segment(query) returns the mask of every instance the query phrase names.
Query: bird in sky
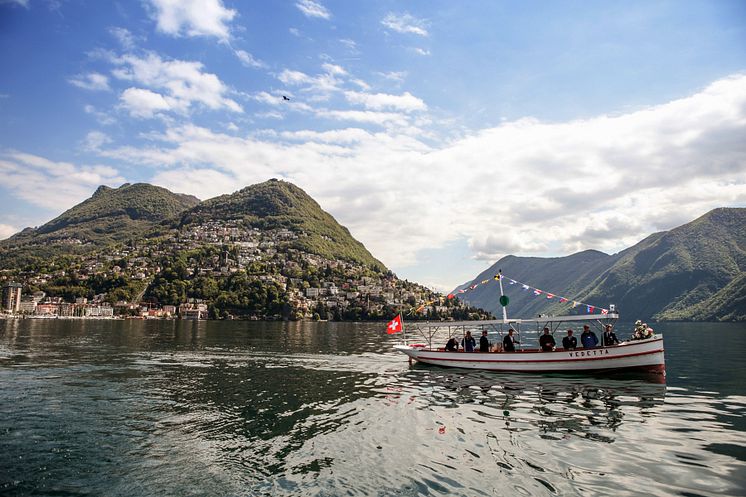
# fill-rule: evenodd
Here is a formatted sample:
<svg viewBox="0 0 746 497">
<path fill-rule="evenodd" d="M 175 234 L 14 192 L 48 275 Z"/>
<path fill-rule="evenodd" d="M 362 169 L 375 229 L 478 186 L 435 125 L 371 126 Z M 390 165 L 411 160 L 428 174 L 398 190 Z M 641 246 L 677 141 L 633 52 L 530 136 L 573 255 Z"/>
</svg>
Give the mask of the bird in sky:
<svg viewBox="0 0 746 497">
<path fill-rule="evenodd" d="M 288 96 L 284 95 L 282 95 L 282 99 L 285 101 L 289 101 L 291 100 Z"/>
</svg>

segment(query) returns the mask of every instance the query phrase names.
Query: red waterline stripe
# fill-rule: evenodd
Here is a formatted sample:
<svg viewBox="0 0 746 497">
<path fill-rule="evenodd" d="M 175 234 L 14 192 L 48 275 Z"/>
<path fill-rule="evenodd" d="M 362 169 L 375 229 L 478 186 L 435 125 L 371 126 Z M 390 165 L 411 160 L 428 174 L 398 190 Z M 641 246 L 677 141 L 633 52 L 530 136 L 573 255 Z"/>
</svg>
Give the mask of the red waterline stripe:
<svg viewBox="0 0 746 497">
<path fill-rule="evenodd" d="M 502 360 L 487 360 L 446 358 L 426 356 L 421 358 L 417 357 L 412 357 L 417 360 L 435 360 L 440 361 L 463 362 L 486 363 L 500 363 L 509 364 L 532 363 L 570 362 L 594 360 L 607 360 L 618 359 L 637 356 L 648 355 L 663 352 L 663 349 L 660 349 L 652 351 L 614 356 L 585 357 L 562 359 L 532 360 L 512 360 L 508 361 Z"/>
</svg>

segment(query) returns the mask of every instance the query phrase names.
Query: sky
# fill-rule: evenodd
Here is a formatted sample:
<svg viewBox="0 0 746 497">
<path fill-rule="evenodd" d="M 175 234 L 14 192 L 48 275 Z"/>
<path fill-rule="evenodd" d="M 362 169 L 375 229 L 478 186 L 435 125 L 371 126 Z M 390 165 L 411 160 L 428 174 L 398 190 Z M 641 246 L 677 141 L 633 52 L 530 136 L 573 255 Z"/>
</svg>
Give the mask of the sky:
<svg viewBox="0 0 746 497">
<path fill-rule="evenodd" d="M 0 0 L 0 238 L 45 222 L 90 196 L 99 185 L 147 182 L 205 199 L 277 177 L 302 187 L 397 275 L 445 292 L 470 279 L 505 255 L 562 256 L 590 248 L 614 254 L 653 233 L 683 224 L 717 207 L 746 207 L 746 1 L 638 1 L 574 2 L 329 0 L 245 1 L 217 0 Z"/>
</svg>

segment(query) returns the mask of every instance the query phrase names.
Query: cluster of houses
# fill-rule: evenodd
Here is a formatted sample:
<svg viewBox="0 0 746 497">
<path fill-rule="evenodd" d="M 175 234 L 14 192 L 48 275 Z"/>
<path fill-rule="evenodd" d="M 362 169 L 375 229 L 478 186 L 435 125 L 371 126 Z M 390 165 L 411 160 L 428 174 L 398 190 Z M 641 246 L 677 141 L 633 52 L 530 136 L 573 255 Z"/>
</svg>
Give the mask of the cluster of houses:
<svg viewBox="0 0 746 497">
<path fill-rule="evenodd" d="M 197 299 L 190 299 L 186 302 L 178 306 L 169 305 L 155 306 L 148 304 L 135 304 L 123 301 L 118 302 L 113 305 L 103 300 L 106 295 L 98 295 L 91 301 L 84 297 L 77 297 L 74 302 L 66 302 L 60 297 L 47 297 L 45 292 L 39 291 L 29 295 L 22 294 L 22 285 L 11 281 L 2 286 L 2 305 L 0 309 L 0 313 L 6 316 L 37 318 L 79 318 L 110 319 L 116 316 L 124 316 L 148 319 L 190 319 L 199 320 L 208 318 L 208 311 L 207 304 Z"/>
<path fill-rule="evenodd" d="M 7 312 L 36 316 L 109 317 L 123 315 L 146 318 L 168 318 L 205 319 L 208 312 L 208 303 L 191 298 L 177 306 L 141 302 L 143 295 L 135 302 L 113 299 L 105 294 L 97 295 L 90 300 L 80 296 L 73 302 L 64 302 L 58 297 L 48 297 L 42 292 L 21 296 L 23 286 L 40 288 L 62 277 L 69 277 L 83 286 L 91 278 L 113 278 L 122 277 L 135 282 L 140 281 L 144 289 L 162 270 L 160 263 L 179 253 L 201 253 L 186 259 L 187 278 L 208 276 L 218 280 L 242 271 L 258 281 L 274 284 L 283 291 L 296 319 L 316 318 L 319 309 L 344 311 L 352 306 L 372 315 L 385 309 L 405 310 L 424 302 L 431 302 L 421 311 L 427 313 L 448 313 L 447 303 L 433 298 L 432 292 L 419 285 L 399 280 L 392 274 L 375 273 L 362 264 L 351 261 L 333 260 L 298 249 L 292 242 L 307 234 L 284 229 L 261 230 L 244 225 L 242 221 L 227 221 L 217 220 L 185 227 L 167 237 L 129 244 L 106 252 L 81 256 L 76 264 L 44 273 L 0 275 L 0 285 L 5 280 L 3 290 L 3 309 Z M 20 278 L 25 285 L 14 283 Z M 210 251 L 199 250 L 210 246 Z M 6 306 L 6 292 L 9 299 Z"/>
</svg>

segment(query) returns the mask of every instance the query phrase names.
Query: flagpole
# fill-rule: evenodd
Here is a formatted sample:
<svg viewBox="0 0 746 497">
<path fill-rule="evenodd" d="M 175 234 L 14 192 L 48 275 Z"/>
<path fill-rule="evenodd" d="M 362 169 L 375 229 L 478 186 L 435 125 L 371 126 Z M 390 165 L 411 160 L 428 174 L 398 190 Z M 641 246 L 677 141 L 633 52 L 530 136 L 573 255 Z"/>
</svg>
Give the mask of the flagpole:
<svg viewBox="0 0 746 497">
<path fill-rule="evenodd" d="M 498 276 L 499 276 L 498 280 L 500 289 L 500 293 L 501 297 L 504 295 L 503 290 L 502 278 L 501 273 L 501 269 L 499 269 L 498 272 Z M 502 306 L 503 322 L 507 324 L 507 314 L 506 307 L 508 306 Z"/>
<path fill-rule="evenodd" d="M 406 331 L 405 330 L 403 317 L 401 312 L 400 310 L 399 316 L 402 327 L 402 332 L 404 343 L 404 345 L 407 345 Z"/>
</svg>

